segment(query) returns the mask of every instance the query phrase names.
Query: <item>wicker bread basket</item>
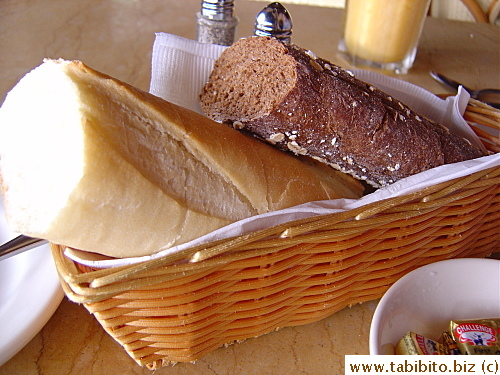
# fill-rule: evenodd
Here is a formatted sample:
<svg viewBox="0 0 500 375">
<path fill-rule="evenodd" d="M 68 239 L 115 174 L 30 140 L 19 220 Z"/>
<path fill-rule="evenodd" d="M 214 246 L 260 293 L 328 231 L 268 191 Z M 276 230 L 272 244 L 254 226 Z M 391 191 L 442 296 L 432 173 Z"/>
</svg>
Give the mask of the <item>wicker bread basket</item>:
<svg viewBox="0 0 500 375">
<path fill-rule="evenodd" d="M 65 247 L 51 244 L 52 251 L 65 293 L 71 301 L 83 304 L 93 314 L 108 333 L 119 342 L 138 364 L 153 369 L 177 362 L 191 362 L 225 344 L 261 335 L 282 327 L 301 325 L 317 321 L 350 305 L 379 298 L 398 279 L 415 268 L 444 259 L 464 257 L 483 257 L 500 250 L 500 165 L 457 180 L 448 181 L 410 195 L 390 199 L 345 212 L 295 221 L 249 234 L 192 248 L 173 255 L 128 266 L 97 270 L 86 269 L 63 255 Z M 472 100 L 465 117 L 468 121 L 500 128 L 500 112 Z M 494 152 L 499 152 L 499 138 L 477 131 L 487 148 Z"/>
</svg>

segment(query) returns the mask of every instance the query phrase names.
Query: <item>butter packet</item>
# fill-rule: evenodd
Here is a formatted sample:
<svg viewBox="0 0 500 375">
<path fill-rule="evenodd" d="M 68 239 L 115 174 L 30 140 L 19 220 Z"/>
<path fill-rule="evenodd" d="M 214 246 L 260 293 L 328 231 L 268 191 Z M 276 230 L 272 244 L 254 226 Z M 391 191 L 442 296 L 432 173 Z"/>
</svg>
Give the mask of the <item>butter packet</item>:
<svg viewBox="0 0 500 375">
<path fill-rule="evenodd" d="M 403 336 L 399 342 L 395 349 L 395 354 L 400 355 L 443 355 L 447 354 L 443 345 L 436 341 L 432 340 L 420 335 L 410 331 Z"/>
<path fill-rule="evenodd" d="M 445 350 L 445 354 L 452 355 L 461 355 L 461 353 L 459 349 L 457 344 L 450 333 L 448 331 L 444 331 L 446 332 L 443 332 L 441 337 L 439 341 L 443 343 L 442 344 Z"/>
<path fill-rule="evenodd" d="M 474 355 L 500 355 L 500 318 L 498 319 L 461 320 L 454 320 L 450 322 L 449 331 L 456 343 L 461 354 Z"/>
</svg>

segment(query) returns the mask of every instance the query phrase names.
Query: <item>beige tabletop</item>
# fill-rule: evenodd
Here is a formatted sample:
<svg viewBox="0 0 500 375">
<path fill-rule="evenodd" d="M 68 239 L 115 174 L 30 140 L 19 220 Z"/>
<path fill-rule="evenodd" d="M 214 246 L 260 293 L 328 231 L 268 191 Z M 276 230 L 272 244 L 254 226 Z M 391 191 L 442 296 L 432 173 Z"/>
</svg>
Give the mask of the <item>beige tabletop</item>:
<svg viewBox="0 0 500 375">
<path fill-rule="evenodd" d="M 33 1 L 1 0 L 0 8 L 0 103 L 4 100 L 6 93 L 24 74 L 41 63 L 44 57 L 78 59 L 90 66 L 145 90 L 149 89 L 151 51 L 155 32 L 167 32 L 191 38 L 195 36 L 195 15 L 201 0 L 77 0 L 41 0 Z M 193 364 L 187 363 L 157 370 L 157 374 L 342 374 L 345 354 L 368 354 L 369 326 L 378 301 L 372 301 L 364 304 L 346 308 L 318 322 L 304 326 L 284 329 L 273 333 L 216 350 Z M 149 370 L 139 367 L 84 308 L 65 299 L 45 327 L 16 355 L 0 368 L 0 375 L 15 374 L 150 374 Z M 419 85 L 435 93 L 443 93 L 448 91 L 429 77 L 429 70 L 437 70 L 475 88 L 488 87 L 500 89 L 500 30 L 499 26 L 432 19 L 427 19 L 415 65 L 409 74 L 400 78 Z M 285 4 L 292 16 L 294 25 L 293 42 L 337 64 L 348 67 L 337 55 L 337 46 L 342 26 L 342 10 Z M 254 17 L 266 3 L 236 0 L 236 12 L 240 19 L 237 37 L 252 35 Z"/>
</svg>

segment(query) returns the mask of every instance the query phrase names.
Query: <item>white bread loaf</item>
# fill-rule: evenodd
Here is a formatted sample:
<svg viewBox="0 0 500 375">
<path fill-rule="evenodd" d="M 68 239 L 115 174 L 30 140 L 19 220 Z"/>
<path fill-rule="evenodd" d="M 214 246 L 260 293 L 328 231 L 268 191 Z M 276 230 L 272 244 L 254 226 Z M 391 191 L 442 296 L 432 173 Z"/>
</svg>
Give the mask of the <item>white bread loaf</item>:
<svg viewBox="0 0 500 375">
<path fill-rule="evenodd" d="M 242 218 L 311 201 L 343 197 L 356 198 L 363 192 L 361 186 L 349 177 L 300 160 L 198 114 L 170 103 L 96 71 L 77 61 L 47 60 L 21 80 L 8 95 L 0 111 L 0 172 L 8 222 L 15 231 L 71 247 L 115 257 L 125 257 L 147 255 L 193 239 Z"/>
</svg>

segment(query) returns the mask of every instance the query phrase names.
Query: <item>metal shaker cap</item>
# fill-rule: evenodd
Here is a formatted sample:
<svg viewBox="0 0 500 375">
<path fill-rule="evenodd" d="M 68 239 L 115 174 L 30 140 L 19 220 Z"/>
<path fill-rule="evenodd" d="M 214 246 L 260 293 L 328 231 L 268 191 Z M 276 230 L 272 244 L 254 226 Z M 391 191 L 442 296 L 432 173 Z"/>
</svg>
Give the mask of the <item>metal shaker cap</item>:
<svg viewBox="0 0 500 375">
<path fill-rule="evenodd" d="M 202 0 L 201 5 L 201 12 L 202 16 L 208 19 L 217 20 L 225 20 L 233 18 L 234 0 Z"/>
<path fill-rule="evenodd" d="M 274 2 L 264 8 L 257 16 L 255 22 L 254 35 L 261 36 L 270 36 L 286 42 L 291 42 L 292 26 L 292 22 L 291 17 L 285 7 L 278 2 Z"/>
</svg>

